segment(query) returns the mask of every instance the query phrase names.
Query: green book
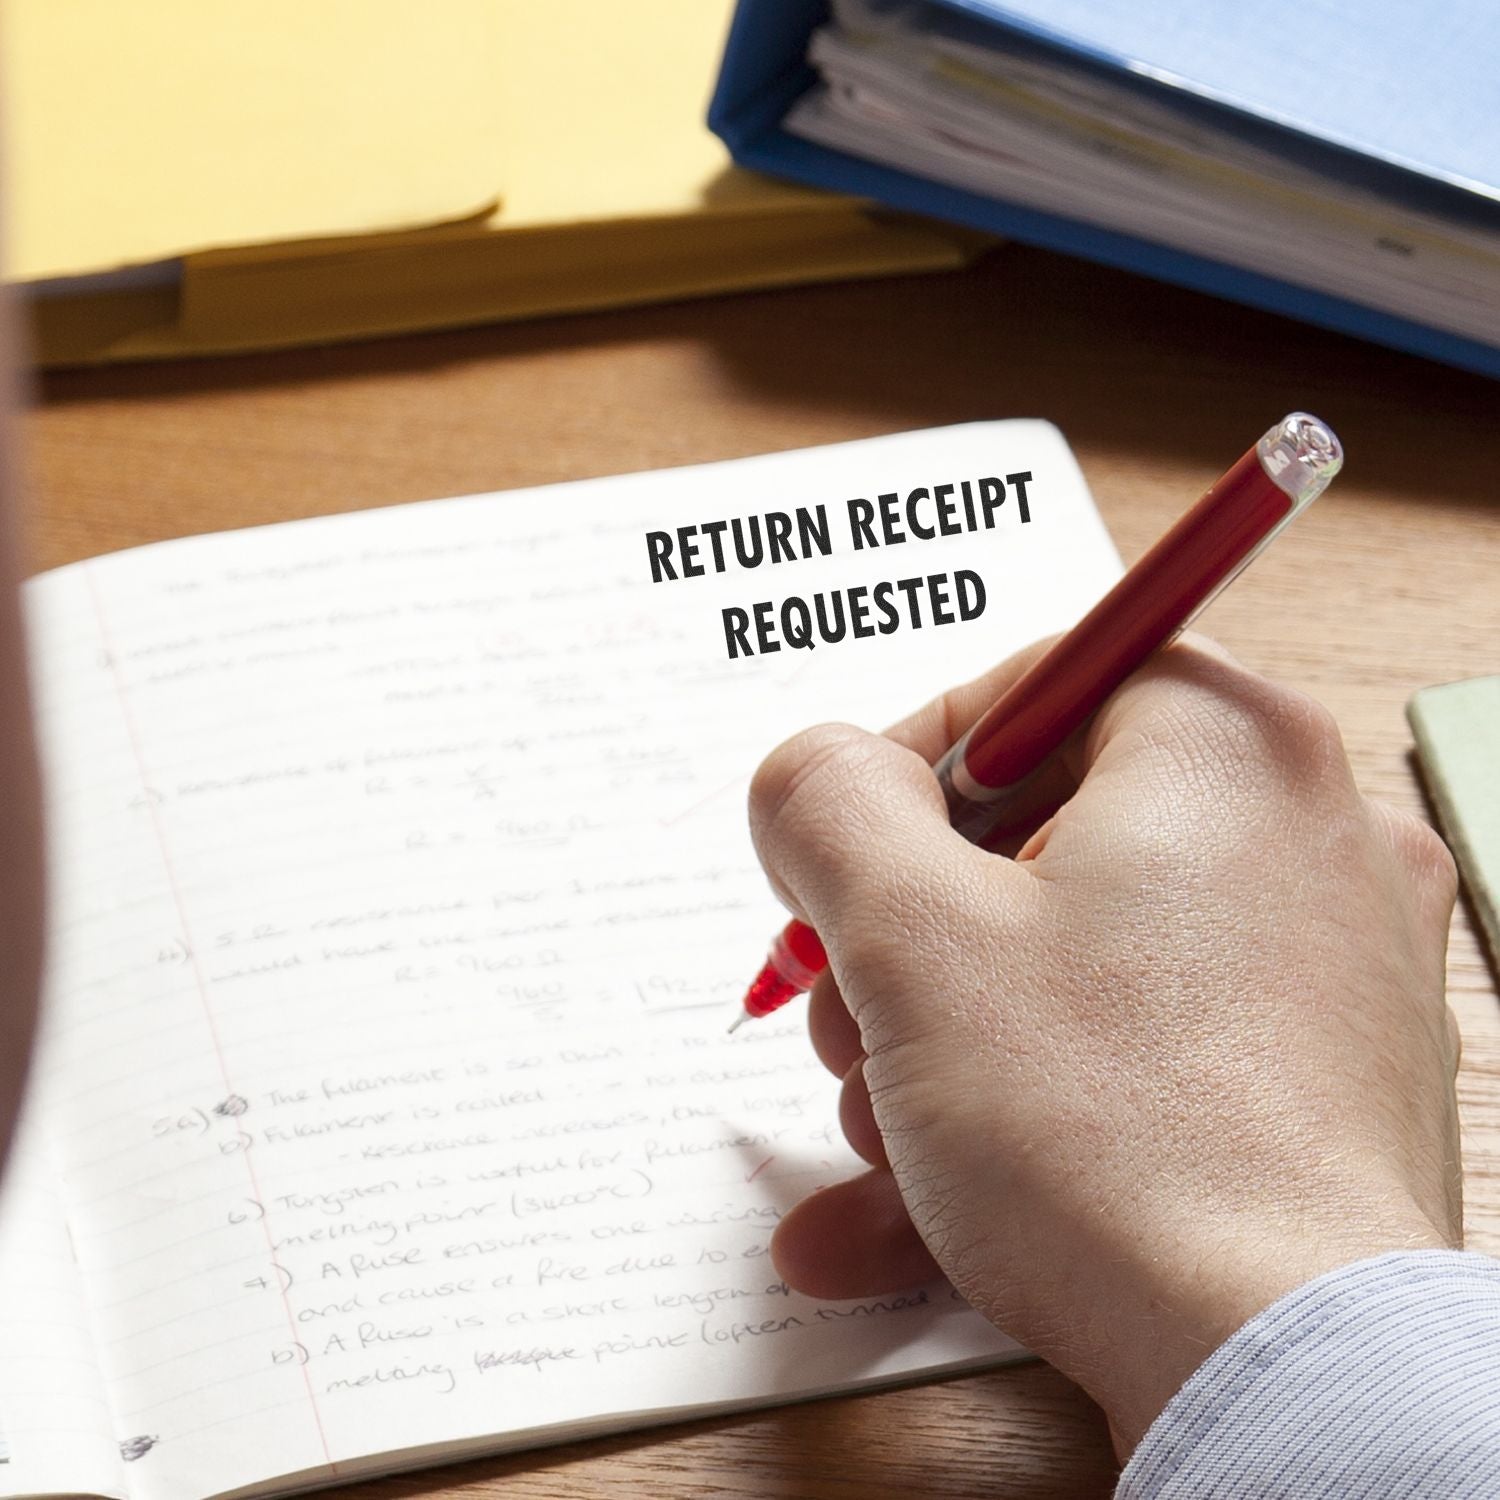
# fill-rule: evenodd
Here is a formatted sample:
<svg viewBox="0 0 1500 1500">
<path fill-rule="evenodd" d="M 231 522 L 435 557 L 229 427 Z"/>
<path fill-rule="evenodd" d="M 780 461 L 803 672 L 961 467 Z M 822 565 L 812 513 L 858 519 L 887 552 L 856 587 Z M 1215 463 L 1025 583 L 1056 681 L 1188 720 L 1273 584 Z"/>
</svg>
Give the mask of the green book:
<svg viewBox="0 0 1500 1500">
<path fill-rule="evenodd" d="M 1415 693 L 1407 708 L 1425 778 L 1445 837 L 1454 855 L 1477 912 L 1492 961 L 1500 968 L 1500 829 L 1500 781 L 1495 774 L 1500 764 L 1500 675 L 1431 686 Z"/>
</svg>

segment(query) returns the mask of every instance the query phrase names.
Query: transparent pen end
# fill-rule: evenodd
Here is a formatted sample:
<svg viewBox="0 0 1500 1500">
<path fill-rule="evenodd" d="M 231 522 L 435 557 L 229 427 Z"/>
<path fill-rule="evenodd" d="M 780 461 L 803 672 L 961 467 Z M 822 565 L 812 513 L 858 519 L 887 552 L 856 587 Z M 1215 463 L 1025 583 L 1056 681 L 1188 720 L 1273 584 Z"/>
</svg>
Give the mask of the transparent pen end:
<svg viewBox="0 0 1500 1500">
<path fill-rule="evenodd" d="M 1262 467 L 1275 484 L 1292 499 L 1296 510 L 1300 510 L 1317 498 L 1342 468 L 1343 449 L 1330 428 L 1316 417 L 1304 412 L 1294 412 L 1286 417 L 1262 437 L 1256 447 Z"/>
</svg>

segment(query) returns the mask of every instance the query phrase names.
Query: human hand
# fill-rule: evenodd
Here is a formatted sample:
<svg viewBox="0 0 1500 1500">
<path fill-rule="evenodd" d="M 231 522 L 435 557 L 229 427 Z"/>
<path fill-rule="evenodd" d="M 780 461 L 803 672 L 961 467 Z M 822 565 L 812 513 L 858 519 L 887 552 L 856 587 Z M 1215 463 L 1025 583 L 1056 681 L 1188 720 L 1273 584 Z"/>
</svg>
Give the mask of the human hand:
<svg viewBox="0 0 1500 1500">
<path fill-rule="evenodd" d="M 1123 1459 L 1176 1390 L 1219 1343 L 1281 1294 L 1335 1266 L 1391 1249 L 1457 1246 L 1462 1233 L 1455 1091 L 1458 1032 L 1444 1001 L 1444 951 L 1457 878 L 1445 847 L 1426 825 L 1358 794 L 1333 720 L 1311 700 L 1261 679 L 1205 643 L 1180 642 L 1160 653 L 1113 696 L 1065 756 L 1078 790 L 1012 859 L 979 850 L 951 830 L 930 765 L 1022 671 L 1032 652 L 931 704 L 883 737 L 830 725 L 798 735 L 767 758 L 751 787 L 751 822 L 760 858 L 788 906 L 818 929 L 831 959 L 809 1002 L 813 1046 L 842 1083 L 842 1128 L 871 1171 L 806 1198 L 781 1222 L 771 1247 L 779 1271 L 791 1285 L 819 1297 L 867 1296 L 944 1275 L 982 1313 L 1079 1383 L 1103 1406 Z"/>
</svg>

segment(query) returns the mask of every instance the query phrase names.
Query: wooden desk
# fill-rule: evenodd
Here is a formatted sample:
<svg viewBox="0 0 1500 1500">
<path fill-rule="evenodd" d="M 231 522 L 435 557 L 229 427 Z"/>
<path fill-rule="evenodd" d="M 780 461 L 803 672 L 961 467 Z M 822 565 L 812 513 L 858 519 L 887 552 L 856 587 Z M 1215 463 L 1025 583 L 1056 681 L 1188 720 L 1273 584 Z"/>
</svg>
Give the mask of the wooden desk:
<svg viewBox="0 0 1500 1500">
<path fill-rule="evenodd" d="M 1046 415 L 1071 439 L 1123 554 L 1132 559 L 1246 444 L 1286 410 L 1305 406 L 1331 421 L 1352 455 L 1344 478 L 1211 614 L 1208 626 L 1250 664 L 1307 688 L 1335 709 L 1363 787 L 1409 809 L 1422 806 L 1401 709 L 1418 685 L 1500 670 L 1500 386 L 1274 318 L 1015 247 L 1003 247 L 966 274 L 799 290 L 281 356 L 48 375 L 31 419 L 31 547 L 38 568 L 169 536 L 368 506 L 716 459 L 986 417 Z M 1115 1471 L 1102 1421 L 1089 1403 L 1050 1370 L 1034 1365 L 943 1384 L 629 1435 L 356 1487 L 363 1495 L 502 1494 L 509 1500 L 615 1495 L 876 1500 L 926 1496 L 1107 1496 Z M 1451 949 L 1450 996 L 1463 1024 L 1471 1244 L 1500 1252 L 1500 1010 L 1469 919 L 1460 913 Z"/>
</svg>

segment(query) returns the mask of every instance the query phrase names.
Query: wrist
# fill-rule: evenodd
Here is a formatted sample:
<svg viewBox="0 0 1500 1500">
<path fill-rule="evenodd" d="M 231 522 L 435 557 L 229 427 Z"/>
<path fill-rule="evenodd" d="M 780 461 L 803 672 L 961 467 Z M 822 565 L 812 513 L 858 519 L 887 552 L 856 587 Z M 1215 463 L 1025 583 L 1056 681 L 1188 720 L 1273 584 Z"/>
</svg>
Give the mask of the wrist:
<svg viewBox="0 0 1500 1500">
<path fill-rule="evenodd" d="M 1411 1215 L 1385 1225 L 1345 1225 L 1322 1236 L 1248 1236 L 1236 1243 L 1155 1260 L 1138 1279 L 1133 1295 L 1112 1297 L 1109 1323 L 1097 1347 L 1108 1354 L 1081 1382 L 1105 1411 L 1118 1457 L 1124 1462 L 1168 1403 L 1215 1351 L 1254 1318 L 1297 1289 L 1338 1268 L 1392 1251 L 1455 1248 L 1414 1209 Z"/>
</svg>

